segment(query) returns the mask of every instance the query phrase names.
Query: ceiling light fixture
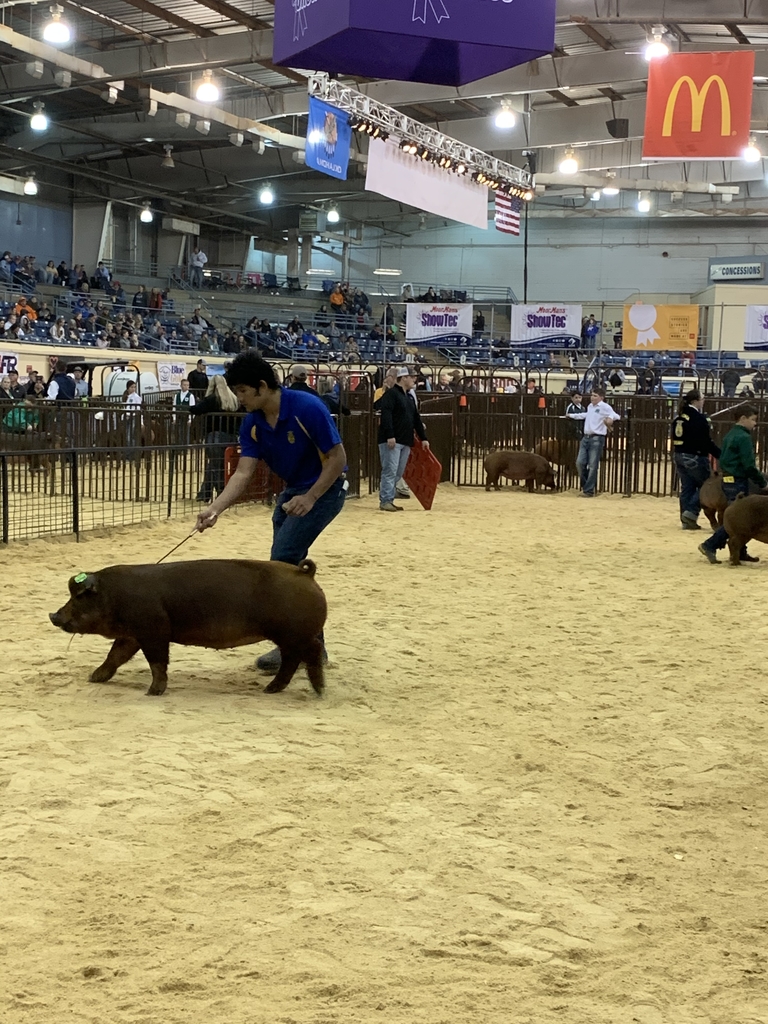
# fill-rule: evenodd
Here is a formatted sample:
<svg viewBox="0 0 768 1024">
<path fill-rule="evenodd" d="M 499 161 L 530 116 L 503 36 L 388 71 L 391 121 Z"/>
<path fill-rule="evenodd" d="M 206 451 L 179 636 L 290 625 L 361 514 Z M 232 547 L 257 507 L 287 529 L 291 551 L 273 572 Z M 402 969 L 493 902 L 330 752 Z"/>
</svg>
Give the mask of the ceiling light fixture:
<svg viewBox="0 0 768 1024">
<path fill-rule="evenodd" d="M 751 136 L 748 144 L 742 152 L 742 159 L 747 163 L 757 163 L 762 159 L 763 155 L 757 144 L 756 136 Z"/>
<path fill-rule="evenodd" d="M 595 190 L 590 197 L 591 201 L 596 202 L 600 201 L 602 197 L 602 192 L 599 190 Z"/>
<path fill-rule="evenodd" d="M 70 42 L 72 34 L 69 25 L 65 22 L 61 21 L 61 17 L 64 12 L 62 7 L 58 4 L 50 7 L 51 20 L 45 26 L 43 30 L 43 40 L 54 45 L 65 45 Z"/>
<path fill-rule="evenodd" d="M 44 105 L 41 101 L 37 101 L 33 104 L 34 112 L 30 121 L 30 127 L 33 131 L 40 132 L 47 130 L 49 123 L 48 119 L 44 112 Z"/>
<path fill-rule="evenodd" d="M 172 154 L 173 148 L 173 144 L 165 144 L 163 147 L 165 152 L 165 156 L 161 162 L 161 167 L 168 169 L 175 169 L 175 163 Z"/>
<path fill-rule="evenodd" d="M 499 110 L 495 113 L 494 123 L 497 128 L 501 130 L 509 130 L 514 128 L 517 121 L 517 117 L 509 99 L 503 99 Z"/>
<path fill-rule="evenodd" d="M 637 210 L 642 214 L 649 213 L 651 209 L 651 199 L 650 192 L 646 191 L 640 191 L 638 194 Z"/>
<path fill-rule="evenodd" d="M 210 69 L 206 69 L 203 73 L 202 79 L 196 88 L 195 97 L 199 102 L 206 104 L 216 103 L 220 98 L 220 90 L 212 78 L 212 73 Z"/>
<path fill-rule="evenodd" d="M 307 141 L 312 145 L 317 145 L 321 143 L 324 138 L 324 134 L 320 129 L 314 129 L 309 132 Z"/>
<path fill-rule="evenodd" d="M 154 216 L 149 202 L 145 202 L 140 213 L 140 221 L 145 224 L 153 223 Z"/>
<path fill-rule="evenodd" d="M 30 175 L 24 183 L 23 191 L 26 196 L 34 196 L 38 194 L 38 186 L 36 181 L 34 175 Z"/>
<path fill-rule="evenodd" d="M 621 190 L 614 186 L 605 186 L 602 191 L 604 196 L 613 197 L 619 195 Z"/>
<path fill-rule="evenodd" d="M 264 206 L 269 206 L 273 204 L 275 200 L 275 194 L 270 184 L 265 184 L 261 189 L 258 196 L 259 202 Z"/>
<path fill-rule="evenodd" d="M 670 46 L 664 41 L 665 29 L 664 25 L 657 25 L 653 27 L 652 34 L 645 49 L 644 54 L 646 61 L 650 62 L 654 60 L 666 58 L 670 52 Z"/>
<path fill-rule="evenodd" d="M 572 147 L 568 147 L 565 152 L 564 158 L 559 165 L 559 172 L 564 175 L 573 175 L 577 173 L 579 169 L 579 165 Z"/>
<path fill-rule="evenodd" d="M 326 218 L 327 222 L 331 224 L 335 224 L 339 223 L 340 219 L 340 214 L 336 206 L 331 206 L 327 213 Z"/>
<path fill-rule="evenodd" d="M 373 270 L 373 274 L 378 276 L 382 276 L 397 277 L 402 276 L 403 271 L 399 269 L 389 268 L 378 268 Z"/>
</svg>

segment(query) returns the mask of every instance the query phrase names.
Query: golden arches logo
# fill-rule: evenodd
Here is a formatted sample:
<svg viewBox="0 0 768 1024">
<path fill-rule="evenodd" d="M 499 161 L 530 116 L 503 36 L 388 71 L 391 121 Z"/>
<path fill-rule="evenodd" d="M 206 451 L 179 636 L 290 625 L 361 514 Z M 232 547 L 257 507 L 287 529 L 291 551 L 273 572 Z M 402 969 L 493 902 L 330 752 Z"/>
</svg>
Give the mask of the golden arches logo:
<svg viewBox="0 0 768 1024">
<path fill-rule="evenodd" d="M 684 86 L 688 86 L 691 97 L 692 111 L 691 133 L 701 133 L 704 111 L 709 93 L 713 85 L 717 85 L 720 91 L 721 111 L 721 133 L 723 137 L 730 136 L 732 121 L 730 96 L 726 84 L 719 75 L 713 75 L 708 78 L 700 90 L 696 84 L 690 76 L 686 75 L 679 78 L 671 91 L 667 102 L 662 132 L 662 137 L 671 137 L 675 110 L 680 93 Z"/>
</svg>

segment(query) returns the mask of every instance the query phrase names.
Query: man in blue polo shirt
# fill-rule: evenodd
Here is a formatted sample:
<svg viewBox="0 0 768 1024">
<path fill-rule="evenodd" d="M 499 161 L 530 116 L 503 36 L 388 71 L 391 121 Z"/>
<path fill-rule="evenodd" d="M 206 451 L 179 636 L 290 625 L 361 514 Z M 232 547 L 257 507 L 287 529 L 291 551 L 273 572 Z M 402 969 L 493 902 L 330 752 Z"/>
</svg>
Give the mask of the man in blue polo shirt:
<svg viewBox="0 0 768 1024">
<path fill-rule="evenodd" d="M 223 491 L 196 519 L 199 532 L 214 526 L 220 514 L 237 501 L 246 490 L 256 470 L 258 460 L 262 459 L 287 485 L 278 498 L 273 516 L 273 540 L 270 559 L 296 565 L 306 557 L 313 542 L 343 509 L 347 484 L 345 478 L 346 456 L 340 437 L 328 410 L 315 394 L 280 388 L 272 366 L 255 353 L 248 352 L 237 356 L 226 372 L 226 381 L 249 415 L 244 419 L 240 435 L 241 457 L 236 471 Z M 257 659 L 257 666 L 266 671 L 276 670 L 280 664 L 279 649 Z"/>
</svg>

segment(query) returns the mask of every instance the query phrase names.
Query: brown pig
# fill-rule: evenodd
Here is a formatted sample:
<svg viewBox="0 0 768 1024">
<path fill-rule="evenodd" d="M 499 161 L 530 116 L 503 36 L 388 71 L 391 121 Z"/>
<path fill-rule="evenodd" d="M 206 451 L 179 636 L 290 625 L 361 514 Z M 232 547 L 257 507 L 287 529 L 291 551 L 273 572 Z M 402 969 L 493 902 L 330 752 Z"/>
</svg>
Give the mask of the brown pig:
<svg viewBox="0 0 768 1024">
<path fill-rule="evenodd" d="M 496 490 L 500 490 L 499 480 L 501 476 L 514 481 L 524 480 L 529 492 L 533 491 L 535 485 L 540 488 L 547 487 L 555 490 L 557 486 L 555 477 L 551 466 L 545 458 L 530 452 L 502 452 L 491 453 L 484 461 L 484 467 L 486 474 L 485 490 L 490 491 L 492 485 Z"/>
<path fill-rule="evenodd" d="M 722 476 L 718 473 L 713 473 L 700 488 L 699 497 L 701 508 L 709 521 L 713 530 L 723 524 L 723 516 L 728 503 L 722 488 Z"/>
<path fill-rule="evenodd" d="M 281 650 L 281 668 L 265 690 L 272 694 L 286 688 L 300 664 L 304 663 L 313 688 L 319 696 L 324 689 L 323 648 L 320 636 L 326 619 L 327 607 L 324 593 L 314 580 L 316 566 L 307 558 L 297 566 L 271 561 L 203 560 L 154 565 L 117 565 L 92 573 L 81 573 L 69 580 L 70 601 L 50 616 L 52 624 L 70 633 L 97 634 L 115 641 L 105 661 L 90 675 L 90 682 L 108 682 L 121 666 L 141 650 L 152 670 L 152 682 L 146 694 L 159 696 L 166 690 L 170 643 L 224 649 L 270 640 Z"/>
<path fill-rule="evenodd" d="M 748 497 L 741 496 L 725 510 L 723 525 L 728 534 L 728 545 L 730 553 L 730 563 L 735 566 L 740 565 L 740 553 L 752 538 L 768 544 L 768 496 L 752 495 Z"/>
</svg>

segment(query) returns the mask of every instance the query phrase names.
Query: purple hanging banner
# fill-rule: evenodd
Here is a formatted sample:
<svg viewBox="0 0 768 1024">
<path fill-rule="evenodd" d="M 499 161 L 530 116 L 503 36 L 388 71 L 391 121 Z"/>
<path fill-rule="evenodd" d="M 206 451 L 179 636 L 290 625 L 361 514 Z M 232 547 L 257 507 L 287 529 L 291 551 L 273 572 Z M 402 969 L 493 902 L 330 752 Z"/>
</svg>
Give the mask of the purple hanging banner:
<svg viewBox="0 0 768 1024">
<path fill-rule="evenodd" d="M 330 73 L 457 86 L 489 76 L 547 54 L 554 50 L 556 0 L 387 0 L 383 3 L 369 0 L 275 0 L 274 63 Z"/>
</svg>

